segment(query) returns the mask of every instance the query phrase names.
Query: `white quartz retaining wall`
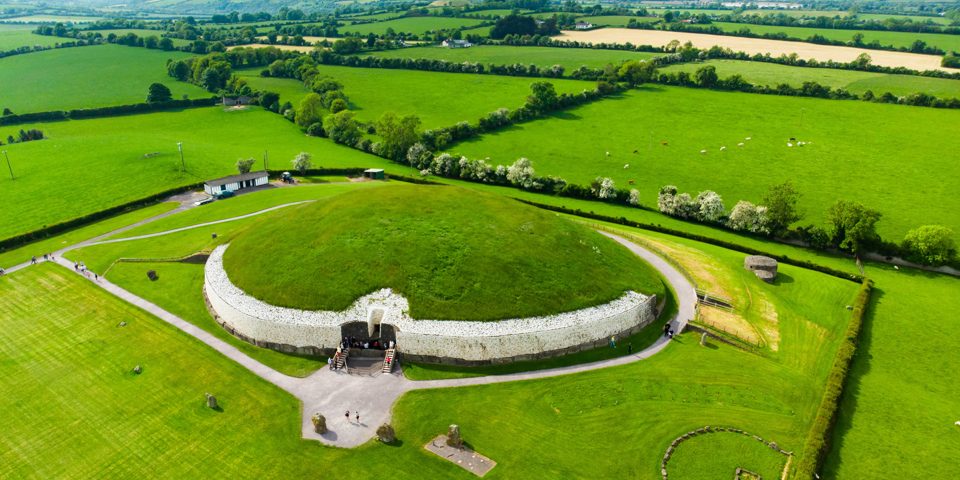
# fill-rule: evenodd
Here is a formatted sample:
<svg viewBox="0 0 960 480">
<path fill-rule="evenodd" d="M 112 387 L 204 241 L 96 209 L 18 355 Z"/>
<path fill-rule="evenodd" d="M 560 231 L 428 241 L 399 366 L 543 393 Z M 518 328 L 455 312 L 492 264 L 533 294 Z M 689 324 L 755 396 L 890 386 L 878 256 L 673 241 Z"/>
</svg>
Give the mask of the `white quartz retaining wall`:
<svg viewBox="0 0 960 480">
<path fill-rule="evenodd" d="M 228 244 L 214 250 L 205 266 L 205 287 L 208 300 L 224 325 L 236 335 L 252 339 L 259 345 L 279 344 L 296 347 L 313 347 L 324 350 L 335 349 L 341 338 L 341 325 L 352 322 L 367 322 L 370 310 L 383 309 L 384 313 L 381 323 L 395 326 L 398 352 L 417 361 L 439 361 L 443 359 L 458 359 L 462 362 L 486 362 L 496 360 L 537 358 L 546 352 L 561 354 L 594 347 L 596 343 L 608 341 L 611 336 L 636 332 L 654 320 L 656 298 L 629 291 L 620 298 L 604 305 L 550 316 L 485 322 L 442 320 L 418 320 L 409 318 L 406 298 L 385 289 L 360 297 L 346 312 L 308 311 L 273 306 L 247 295 L 231 283 L 223 267 L 223 254 Z"/>
</svg>

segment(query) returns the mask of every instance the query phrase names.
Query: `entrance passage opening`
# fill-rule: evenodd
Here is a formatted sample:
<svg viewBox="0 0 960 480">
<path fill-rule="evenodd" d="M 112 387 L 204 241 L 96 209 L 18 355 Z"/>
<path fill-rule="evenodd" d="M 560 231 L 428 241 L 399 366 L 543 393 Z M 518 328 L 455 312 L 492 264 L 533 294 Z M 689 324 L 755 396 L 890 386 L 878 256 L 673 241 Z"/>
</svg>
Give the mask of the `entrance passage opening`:
<svg viewBox="0 0 960 480">
<path fill-rule="evenodd" d="M 368 321 L 368 335 L 370 339 L 378 339 L 381 335 L 381 324 L 384 314 L 384 310 L 379 308 L 370 310 Z"/>
</svg>

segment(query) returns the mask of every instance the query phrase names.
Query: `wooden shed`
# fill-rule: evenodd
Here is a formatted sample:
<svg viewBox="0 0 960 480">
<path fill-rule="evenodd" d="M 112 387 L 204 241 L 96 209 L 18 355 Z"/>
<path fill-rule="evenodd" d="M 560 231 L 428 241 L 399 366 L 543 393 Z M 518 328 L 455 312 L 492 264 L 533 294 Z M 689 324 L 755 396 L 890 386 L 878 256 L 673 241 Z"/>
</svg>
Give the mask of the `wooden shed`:
<svg viewBox="0 0 960 480">
<path fill-rule="evenodd" d="M 265 171 L 250 172 L 206 181 L 204 185 L 204 191 L 210 195 L 216 195 L 228 191 L 235 191 L 248 188 L 265 185 L 269 183 L 269 174 Z"/>
<path fill-rule="evenodd" d="M 367 178 L 377 180 L 385 180 L 385 174 L 383 169 L 366 169 L 363 174 L 364 178 Z"/>
</svg>

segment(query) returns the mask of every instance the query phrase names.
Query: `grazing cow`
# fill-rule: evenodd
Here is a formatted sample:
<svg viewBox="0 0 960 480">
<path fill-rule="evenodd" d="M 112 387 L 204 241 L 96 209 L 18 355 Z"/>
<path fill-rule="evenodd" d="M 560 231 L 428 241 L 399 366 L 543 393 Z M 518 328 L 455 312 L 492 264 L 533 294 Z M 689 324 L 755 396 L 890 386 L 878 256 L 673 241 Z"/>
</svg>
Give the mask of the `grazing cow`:
<svg viewBox="0 0 960 480">
<path fill-rule="evenodd" d="M 624 165 L 624 169 L 625 169 L 629 168 L 629 164 L 625 164 L 627 165 Z"/>
<path fill-rule="evenodd" d="M 634 180 L 629 180 L 628 182 L 629 184 L 633 184 Z"/>
<path fill-rule="evenodd" d="M 633 152 L 634 154 L 638 153 L 638 150 L 634 150 Z"/>
<path fill-rule="evenodd" d="M 744 146 L 744 143 L 739 143 L 738 146 L 742 146 L 740 147 Z"/>
<path fill-rule="evenodd" d="M 662 143 L 663 146 L 667 146 L 668 144 L 668 142 L 662 142 Z"/>
<path fill-rule="evenodd" d="M 704 154 L 708 153 L 707 152 L 706 150 L 703 150 L 699 153 Z"/>
<path fill-rule="evenodd" d="M 719 149 L 722 151 L 723 151 L 725 150 L 725 146 L 723 146 Z"/>
</svg>

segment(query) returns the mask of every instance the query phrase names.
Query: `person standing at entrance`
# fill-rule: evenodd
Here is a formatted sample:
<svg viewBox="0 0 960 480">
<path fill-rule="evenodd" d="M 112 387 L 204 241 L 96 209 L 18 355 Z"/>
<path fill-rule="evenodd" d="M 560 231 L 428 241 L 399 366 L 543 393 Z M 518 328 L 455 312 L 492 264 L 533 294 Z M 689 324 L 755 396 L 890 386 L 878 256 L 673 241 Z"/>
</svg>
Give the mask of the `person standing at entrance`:
<svg viewBox="0 0 960 480">
<path fill-rule="evenodd" d="M 360 418 L 359 411 L 357 411 L 356 414 L 356 423 L 359 424 L 360 424 Z"/>
<path fill-rule="evenodd" d="M 349 411 L 350 410 L 346 411 L 345 416 L 349 424 L 350 420 L 350 415 Z"/>
</svg>

